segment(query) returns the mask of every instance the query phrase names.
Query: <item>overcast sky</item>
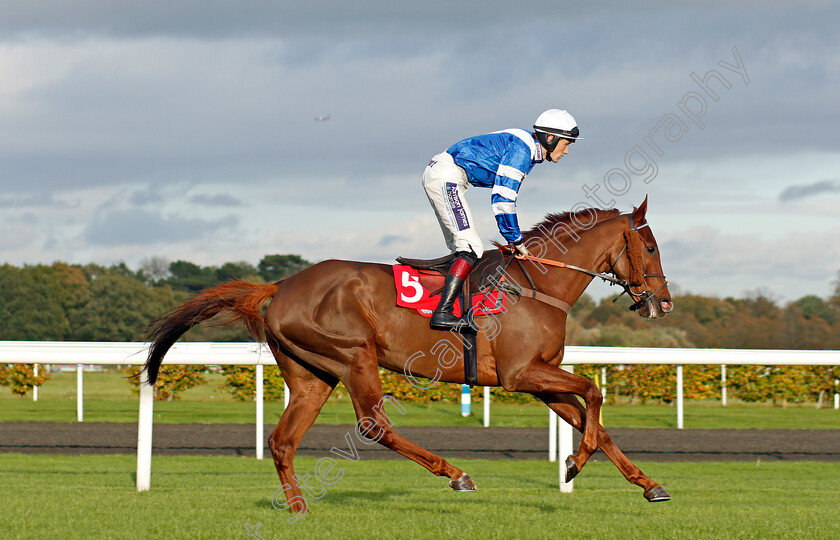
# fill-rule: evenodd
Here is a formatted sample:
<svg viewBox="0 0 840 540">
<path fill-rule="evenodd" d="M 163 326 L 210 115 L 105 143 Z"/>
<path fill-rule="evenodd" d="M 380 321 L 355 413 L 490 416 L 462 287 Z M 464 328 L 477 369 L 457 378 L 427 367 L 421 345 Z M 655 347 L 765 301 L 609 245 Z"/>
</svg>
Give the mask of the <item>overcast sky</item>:
<svg viewBox="0 0 840 540">
<path fill-rule="evenodd" d="M 840 266 L 840 8 L 836 2 L 693 2 L 689 5 L 667 1 L 581 3 L 550 1 L 417 2 L 309 0 L 305 2 L 158 0 L 139 2 L 3 0 L 0 27 L 0 264 L 125 262 L 134 269 L 151 256 L 208 265 L 241 260 L 255 264 L 267 253 L 297 253 L 308 259 L 346 258 L 388 262 L 398 255 L 434 257 L 447 251 L 419 179 L 431 156 L 467 136 L 513 127 L 529 128 L 546 108 L 566 108 L 577 118 L 583 138 L 559 164 L 538 164 L 522 185 L 518 206 L 522 228 L 587 200 L 585 189 L 627 211 L 649 196 L 649 221 L 660 245 L 665 273 L 681 292 L 735 297 L 760 289 L 781 301 L 811 294 L 827 297 Z M 489 205 L 490 190 L 471 189 L 467 195 L 484 240 L 500 239 Z"/>
</svg>

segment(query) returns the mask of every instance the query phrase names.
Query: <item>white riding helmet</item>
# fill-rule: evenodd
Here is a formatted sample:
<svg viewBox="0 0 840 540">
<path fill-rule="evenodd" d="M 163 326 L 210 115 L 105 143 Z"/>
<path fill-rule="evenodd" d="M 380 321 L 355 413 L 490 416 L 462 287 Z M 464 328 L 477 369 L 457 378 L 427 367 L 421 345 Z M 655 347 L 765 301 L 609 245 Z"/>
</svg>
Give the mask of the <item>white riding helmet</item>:
<svg viewBox="0 0 840 540">
<path fill-rule="evenodd" d="M 561 139 L 566 139 L 573 143 L 577 140 L 581 139 L 578 127 L 574 117 L 565 110 L 555 109 L 550 109 L 539 115 L 533 127 L 537 138 L 543 146 L 547 149 L 549 153 L 553 151 Z M 548 134 L 557 136 L 550 143 L 546 142 Z"/>
</svg>

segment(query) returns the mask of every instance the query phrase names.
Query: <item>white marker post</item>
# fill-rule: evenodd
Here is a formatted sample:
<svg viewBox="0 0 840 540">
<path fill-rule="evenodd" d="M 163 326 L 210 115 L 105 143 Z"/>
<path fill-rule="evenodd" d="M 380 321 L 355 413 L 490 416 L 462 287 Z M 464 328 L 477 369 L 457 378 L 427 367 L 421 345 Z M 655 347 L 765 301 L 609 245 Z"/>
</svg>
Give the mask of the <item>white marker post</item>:
<svg viewBox="0 0 840 540">
<path fill-rule="evenodd" d="M 33 401 L 38 401 L 38 385 L 34 385 L 33 388 Z M 38 373 L 38 364 L 34 364 L 33 367 L 33 374 L 37 379 Z"/>
<path fill-rule="evenodd" d="M 256 378 L 256 394 L 255 398 L 256 404 L 256 459 L 262 460 L 264 452 L 264 402 L 263 395 L 264 391 L 263 384 L 263 364 L 257 364 L 255 376 Z"/>
<path fill-rule="evenodd" d="M 153 392 L 153 386 L 149 385 L 143 377 L 139 386 L 140 393 L 139 406 L 138 433 L 137 474 L 136 484 L 138 491 L 148 491 L 150 487 L 152 444 L 153 410 L 154 397 Z"/>
<path fill-rule="evenodd" d="M 77 422 L 83 422 L 83 364 L 77 364 Z"/>
<path fill-rule="evenodd" d="M 676 365 L 676 381 L 677 389 L 676 387 L 677 399 L 677 428 L 682 430 L 684 426 L 683 405 L 683 365 Z"/>
<path fill-rule="evenodd" d="M 490 423 L 490 387 L 484 386 L 484 396 L 483 411 L 484 415 L 483 420 L 483 427 L 489 427 Z"/>
<path fill-rule="evenodd" d="M 725 407 L 727 406 L 727 390 L 726 365 L 722 363 L 721 368 L 721 384 L 722 402 L 722 406 Z"/>
<path fill-rule="evenodd" d="M 557 432 L 558 416 L 553 410 L 549 409 L 549 445 L 548 451 L 549 457 L 549 461 L 552 462 L 556 461 L 558 439 L 557 438 Z"/>
<path fill-rule="evenodd" d="M 573 428 L 568 422 L 561 422 L 558 431 L 559 438 L 558 449 L 559 477 L 560 489 L 561 493 L 572 493 L 574 480 L 565 483 L 566 473 L 566 457 L 573 453 Z M 561 365 L 561 368 L 571 373 L 574 372 L 574 365 Z"/>
<path fill-rule="evenodd" d="M 606 404 L 608 391 L 607 386 L 607 368 L 602 366 L 601 371 L 601 388 L 603 389 L 602 396 L 602 405 Z"/>
</svg>

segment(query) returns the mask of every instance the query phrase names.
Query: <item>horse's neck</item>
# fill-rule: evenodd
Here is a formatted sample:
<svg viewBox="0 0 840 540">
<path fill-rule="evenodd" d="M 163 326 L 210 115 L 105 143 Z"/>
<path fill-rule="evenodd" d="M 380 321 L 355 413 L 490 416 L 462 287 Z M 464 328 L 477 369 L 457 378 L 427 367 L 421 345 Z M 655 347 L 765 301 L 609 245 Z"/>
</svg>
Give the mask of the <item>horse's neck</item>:
<svg viewBox="0 0 840 540">
<path fill-rule="evenodd" d="M 547 250 L 543 257 L 597 272 L 606 272 L 610 265 L 609 255 L 610 249 L 619 233 L 620 223 L 618 219 L 614 218 L 600 223 L 587 231 L 575 231 L 575 237 L 570 234 L 545 239 Z M 593 277 L 581 272 L 566 270 L 550 270 L 539 277 L 539 285 L 549 294 L 565 301 L 571 305 L 583 294 Z M 563 249 L 567 250 L 564 254 Z"/>
</svg>

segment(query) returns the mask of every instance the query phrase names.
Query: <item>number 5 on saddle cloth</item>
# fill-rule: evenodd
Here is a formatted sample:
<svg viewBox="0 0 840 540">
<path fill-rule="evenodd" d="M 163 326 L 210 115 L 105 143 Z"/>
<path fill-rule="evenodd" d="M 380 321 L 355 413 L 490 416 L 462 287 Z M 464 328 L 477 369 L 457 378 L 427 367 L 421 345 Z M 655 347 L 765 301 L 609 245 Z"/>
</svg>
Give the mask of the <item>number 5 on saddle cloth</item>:
<svg viewBox="0 0 840 540">
<path fill-rule="evenodd" d="M 430 317 L 440 301 L 440 293 L 443 287 L 446 273 L 455 255 L 451 254 L 445 257 L 429 260 L 397 258 L 401 265 L 393 265 L 396 293 L 396 304 L 401 307 L 412 308 L 425 317 Z M 505 262 L 501 250 L 492 250 L 484 253 L 464 283 L 464 289 L 455 304 L 454 314 L 460 317 L 462 313 L 470 313 L 474 316 L 490 315 L 502 312 L 505 306 L 505 297 L 504 290 L 498 286 L 504 281 Z M 476 334 L 464 334 L 465 381 L 471 388 L 477 384 Z"/>
</svg>

